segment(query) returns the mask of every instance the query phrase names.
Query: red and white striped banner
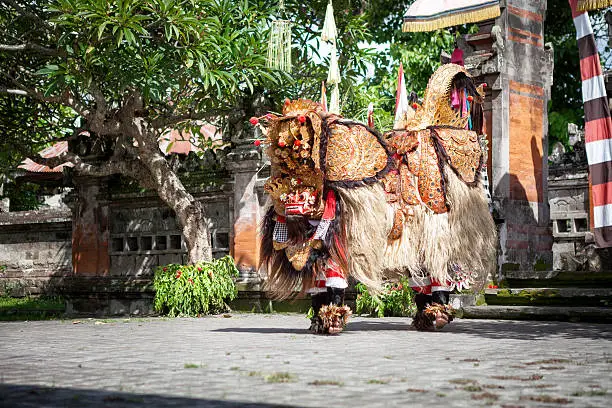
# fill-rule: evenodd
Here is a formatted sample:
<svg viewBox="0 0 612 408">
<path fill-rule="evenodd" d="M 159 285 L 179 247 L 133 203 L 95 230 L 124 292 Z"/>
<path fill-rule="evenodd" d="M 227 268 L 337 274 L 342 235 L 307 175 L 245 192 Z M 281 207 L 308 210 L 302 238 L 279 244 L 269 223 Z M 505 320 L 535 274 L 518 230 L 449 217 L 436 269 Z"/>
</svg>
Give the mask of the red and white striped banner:
<svg viewBox="0 0 612 408">
<path fill-rule="evenodd" d="M 598 52 L 589 18 L 587 12 L 578 12 L 576 6 L 578 0 L 569 0 L 576 29 L 579 52 L 585 120 L 585 143 L 592 189 L 591 202 L 593 216 L 592 225 L 596 244 L 601 247 L 612 247 L 612 125 L 606 91 Z"/>
</svg>

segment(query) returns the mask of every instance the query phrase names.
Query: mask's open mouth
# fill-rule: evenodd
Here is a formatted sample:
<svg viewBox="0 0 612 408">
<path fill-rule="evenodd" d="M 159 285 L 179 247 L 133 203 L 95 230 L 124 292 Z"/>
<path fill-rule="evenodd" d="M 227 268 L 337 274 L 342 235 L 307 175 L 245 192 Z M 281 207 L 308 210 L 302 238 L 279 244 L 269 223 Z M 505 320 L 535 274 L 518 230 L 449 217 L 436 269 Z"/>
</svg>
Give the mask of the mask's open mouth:
<svg viewBox="0 0 612 408">
<path fill-rule="evenodd" d="M 317 207 L 318 195 L 316 190 L 312 187 L 303 187 L 305 188 L 296 189 L 286 196 L 285 205 L 285 215 L 289 216 L 292 215 L 311 215 L 316 211 Z"/>
</svg>

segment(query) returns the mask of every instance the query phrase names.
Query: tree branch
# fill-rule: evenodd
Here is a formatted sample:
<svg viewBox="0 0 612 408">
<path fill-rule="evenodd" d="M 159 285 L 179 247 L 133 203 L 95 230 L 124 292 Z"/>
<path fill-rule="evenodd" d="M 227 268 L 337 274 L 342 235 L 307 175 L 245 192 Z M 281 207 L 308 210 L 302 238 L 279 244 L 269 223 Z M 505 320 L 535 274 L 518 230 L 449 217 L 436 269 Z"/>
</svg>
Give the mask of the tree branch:
<svg viewBox="0 0 612 408">
<path fill-rule="evenodd" d="M 73 169 L 80 175 L 96 177 L 103 177 L 115 174 L 123 174 L 136 180 L 140 180 L 146 177 L 146 174 L 141 174 L 144 170 L 143 166 L 135 159 L 114 161 L 107 161 L 100 164 L 93 164 L 84 162 L 79 156 L 71 152 L 65 152 L 57 156 L 48 158 L 36 157 L 34 162 L 53 168 L 66 163 L 70 163 L 74 165 Z"/>
<path fill-rule="evenodd" d="M 152 128 L 157 129 L 164 129 L 172 125 L 182 122 L 190 120 L 200 120 L 214 118 L 226 112 L 216 111 L 210 111 L 198 113 L 191 112 L 186 114 L 161 117 L 151 121 Z"/>
<path fill-rule="evenodd" d="M 19 89 L 10 89 L 5 86 L 1 85 L 0 86 L 0 93 L 12 94 L 26 96 L 29 94 L 27 92 Z"/>
<path fill-rule="evenodd" d="M 50 103 L 59 103 L 70 107 L 85 118 L 89 116 L 90 113 L 86 106 L 85 106 L 75 99 L 73 95 L 69 92 L 64 93 L 62 96 L 46 96 L 36 89 L 27 87 L 6 73 L 0 73 L 17 87 L 22 89 L 17 89 L 12 93 L 26 96 L 30 96 L 40 101 Z M 0 91 L 3 91 L 1 87 Z"/>
<path fill-rule="evenodd" d="M 90 121 L 90 125 L 95 128 L 104 126 L 104 122 L 106 117 L 107 111 L 107 105 L 106 100 L 103 93 L 96 84 L 92 83 L 90 90 L 94 99 L 95 103 L 95 110 L 91 116 Z"/>
<path fill-rule="evenodd" d="M 38 44 L 30 43 L 23 44 L 16 45 L 4 44 L 0 44 L 0 51 L 10 51 L 14 52 L 25 51 L 31 51 L 39 53 L 48 55 L 61 56 L 65 56 L 66 54 L 60 50 L 45 47 Z"/>
</svg>

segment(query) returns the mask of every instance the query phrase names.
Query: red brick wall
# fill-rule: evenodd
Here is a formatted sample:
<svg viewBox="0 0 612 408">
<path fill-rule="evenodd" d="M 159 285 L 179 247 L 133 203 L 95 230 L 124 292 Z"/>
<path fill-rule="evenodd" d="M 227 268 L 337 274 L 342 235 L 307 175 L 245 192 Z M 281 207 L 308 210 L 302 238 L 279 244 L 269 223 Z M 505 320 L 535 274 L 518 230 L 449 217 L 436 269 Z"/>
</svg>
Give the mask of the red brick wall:
<svg viewBox="0 0 612 408">
<path fill-rule="evenodd" d="M 544 91 L 542 87 L 534 86 L 510 80 L 510 101 L 509 156 L 510 188 L 510 199 L 543 203 L 543 186 L 542 157 L 543 149 L 542 145 L 543 139 Z"/>
</svg>

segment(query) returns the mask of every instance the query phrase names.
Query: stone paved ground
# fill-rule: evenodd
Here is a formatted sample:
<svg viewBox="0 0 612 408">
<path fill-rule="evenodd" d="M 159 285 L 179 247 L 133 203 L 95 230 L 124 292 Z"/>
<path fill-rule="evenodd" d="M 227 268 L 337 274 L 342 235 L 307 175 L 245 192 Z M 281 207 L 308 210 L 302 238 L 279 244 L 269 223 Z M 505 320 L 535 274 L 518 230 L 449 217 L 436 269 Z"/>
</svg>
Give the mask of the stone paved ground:
<svg viewBox="0 0 612 408">
<path fill-rule="evenodd" d="M 0 323 L 0 407 L 69 407 L 246 406 L 258 407 L 273 406 L 347 407 L 378 406 L 470 407 L 475 406 L 612 407 L 612 325 L 517 321 L 457 320 L 441 332 L 423 333 L 408 329 L 409 319 L 395 318 L 378 319 L 354 318 L 343 335 L 330 337 L 312 335 L 306 332 L 307 322 L 303 316 L 234 314 L 230 318 L 98 320 Z"/>
</svg>

